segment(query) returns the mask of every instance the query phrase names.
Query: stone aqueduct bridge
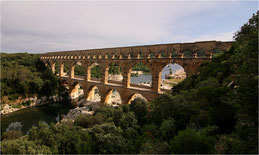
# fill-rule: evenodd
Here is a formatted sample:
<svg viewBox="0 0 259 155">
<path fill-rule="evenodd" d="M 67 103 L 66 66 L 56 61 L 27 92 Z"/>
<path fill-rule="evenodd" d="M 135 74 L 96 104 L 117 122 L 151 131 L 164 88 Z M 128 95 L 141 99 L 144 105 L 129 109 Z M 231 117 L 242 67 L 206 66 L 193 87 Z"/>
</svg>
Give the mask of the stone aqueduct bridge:
<svg viewBox="0 0 259 155">
<path fill-rule="evenodd" d="M 207 42 L 181 43 L 138 46 L 129 47 L 109 48 L 86 50 L 55 52 L 46 53 L 41 55 L 41 59 L 45 64 L 49 63 L 54 74 L 55 72 L 55 65 L 59 65 L 59 75 L 62 81 L 66 80 L 69 88 L 70 95 L 74 94 L 78 89 L 80 83 L 84 92 L 84 98 L 87 99 L 91 98 L 94 94 L 94 90 L 97 86 L 99 93 L 101 97 L 101 103 L 106 103 L 110 98 L 113 89 L 115 89 L 119 92 L 123 104 L 128 104 L 136 93 L 140 94 L 150 101 L 154 99 L 164 92 L 166 90 L 160 89 L 161 79 L 161 71 L 167 64 L 174 63 L 181 65 L 184 69 L 188 77 L 189 76 L 196 73 L 198 68 L 204 61 L 211 60 L 214 51 L 218 50 L 225 51 L 231 47 L 232 42 L 205 41 Z M 152 77 L 152 87 L 132 84 L 130 82 L 132 67 L 138 63 L 142 63 L 150 68 Z M 110 63 L 117 63 L 120 67 L 123 78 L 122 82 L 108 80 L 108 71 Z M 102 72 L 100 80 L 91 79 L 91 67 L 98 62 Z M 81 77 L 75 76 L 74 73 L 75 66 L 79 61 L 85 69 L 85 76 Z M 69 66 L 69 76 L 65 76 L 63 71 L 64 67 L 64 62 L 67 62 Z"/>
</svg>

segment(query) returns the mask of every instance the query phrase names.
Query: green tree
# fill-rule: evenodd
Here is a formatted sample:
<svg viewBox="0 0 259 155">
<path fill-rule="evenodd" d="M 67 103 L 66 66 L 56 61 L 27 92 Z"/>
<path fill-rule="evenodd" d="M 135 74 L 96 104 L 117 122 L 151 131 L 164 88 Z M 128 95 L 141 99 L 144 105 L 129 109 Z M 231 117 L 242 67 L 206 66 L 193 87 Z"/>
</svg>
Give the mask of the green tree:
<svg viewBox="0 0 259 155">
<path fill-rule="evenodd" d="M 170 147 L 172 152 L 178 154 L 194 154 L 213 153 L 214 149 L 214 139 L 211 137 L 205 136 L 200 134 L 192 129 L 188 129 L 180 131 L 179 131 L 178 135 L 173 138 L 170 143 Z"/>
</svg>

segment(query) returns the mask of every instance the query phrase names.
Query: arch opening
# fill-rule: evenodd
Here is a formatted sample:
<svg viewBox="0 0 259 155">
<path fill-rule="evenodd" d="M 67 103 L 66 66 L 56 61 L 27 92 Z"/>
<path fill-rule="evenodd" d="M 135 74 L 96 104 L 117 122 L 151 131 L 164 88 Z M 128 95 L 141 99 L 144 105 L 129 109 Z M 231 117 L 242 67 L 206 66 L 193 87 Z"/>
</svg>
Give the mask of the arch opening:
<svg viewBox="0 0 259 155">
<path fill-rule="evenodd" d="M 169 63 L 171 64 L 168 64 L 162 69 L 160 73 L 161 75 L 161 81 L 160 88 L 166 90 L 171 90 L 173 86 L 177 85 L 179 82 L 183 81 L 186 77 L 186 73 L 183 67 L 178 64 L 174 63 Z"/>
<path fill-rule="evenodd" d="M 81 83 L 77 82 L 75 82 L 72 87 L 71 91 L 70 92 L 71 99 L 72 99 L 75 100 L 73 99 L 78 99 L 78 101 L 79 101 L 84 98 L 84 93 Z"/>
<path fill-rule="evenodd" d="M 105 98 L 105 99 L 104 103 L 112 106 L 117 106 L 122 104 L 122 102 L 120 94 L 116 89 L 111 89 L 107 91 L 105 95 L 106 95 Z"/>
<path fill-rule="evenodd" d="M 101 68 L 99 64 L 100 63 L 92 63 L 90 67 L 90 71 L 89 69 L 90 73 L 90 80 L 96 81 L 100 81 L 101 79 Z"/>
<path fill-rule="evenodd" d="M 60 67 L 58 63 L 56 62 L 54 63 L 55 67 L 55 73 L 54 74 L 58 76 L 59 76 L 60 72 Z"/>
<path fill-rule="evenodd" d="M 215 57 L 221 55 L 223 52 L 223 50 L 216 48 L 212 51 L 212 57 Z"/>
<path fill-rule="evenodd" d="M 141 87 L 150 89 L 152 85 L 152 76 L 150 68 L 146 65 L 142 63 L 139 63 L 135 64 L 130 70 L 131 75 L 130 73 L 131 78 L 130 76 L 131 81 L 130 82 L 130 86 L 135 87 Z"/>
<path fill-rule="evenodd" d="M 67 76 L 68 78 L 69 74 L 69 66 L 67 62 L 65 61 L 61 63 L 60 68 L 60 72 L 61 76 Z"/>
<path fill-rule="evenodd" d="M 128 101 L 127 104 L 131 104 L 131 103 L 134 99 L 139 98 L 145 100 L 147 102 L 148 102 L 146 98 L 142 95 L 138 93 L 136 93 L 130 96 Z"/>
<path fill-rule="evenodd" d="M 115 62 L 111 63 L 108 67 L 108 83 L 117 83 L 121 84 L 122 83 L 123 77 L 121 73 L 121 68 L 119 64 Z"/>
<path fill-rule="evenodd" d="M 86 99 L 87 101 L 96 102 L 100 102 L 101 100 L 100 92 L 99 91 L 98 87 L 94 86 L 91 86 L 88 90 L 87 98 Z"/>
<path fill-rule="evenodd" d="M 192 52 L 188 50 L 185 50 L 183 53 L 184 58 L 188 58 L 192 57 Z"/>
<path fill-rule="evenodd" d="M 77 78 L 84 79 L 85 74 L 85 70 L 82 63 L 80 62 L 76 62 L 74 65 L 74 77 Z"/>
<path fill-rule="evenodd" d="M 199 50 L 197 53 L 197 57 L 206 57 L 205 51 L 203 50 Z"/>
</svg>

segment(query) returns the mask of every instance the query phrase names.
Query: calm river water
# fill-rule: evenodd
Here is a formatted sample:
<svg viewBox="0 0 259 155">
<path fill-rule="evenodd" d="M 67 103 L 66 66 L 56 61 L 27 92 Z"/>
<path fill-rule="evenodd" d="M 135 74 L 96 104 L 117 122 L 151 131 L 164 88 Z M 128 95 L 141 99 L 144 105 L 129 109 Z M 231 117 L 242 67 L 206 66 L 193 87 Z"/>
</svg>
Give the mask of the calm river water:
<svg viewBox="0 0 259 155">
<path fill-rule="evenodd" d="M 53 123 L 57 123 L 59 119 L 59 115 L 62 114 L 67 114 L 72 107 L 67 103 L 60 102 L 58 103 L 51 104 L 47 104 L 37 107 L 32 107 L 13 112 L 14 113 L 6 114 L 1 116 L 1 133 L 2 133 L 9 129 L 17 129 L 21 130 L 24 134 L 33 126 L 37 124 L 38 122 L 42 121 L 48 124 Z"/>
</svg>

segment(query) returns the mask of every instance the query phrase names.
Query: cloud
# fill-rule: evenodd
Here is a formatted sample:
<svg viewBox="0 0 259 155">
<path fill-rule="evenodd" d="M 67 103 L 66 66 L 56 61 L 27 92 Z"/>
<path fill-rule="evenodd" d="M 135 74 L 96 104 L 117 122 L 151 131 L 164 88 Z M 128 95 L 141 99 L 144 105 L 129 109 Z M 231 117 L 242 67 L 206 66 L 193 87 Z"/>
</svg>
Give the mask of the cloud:
<svg viewBox="0 0 259 155">
<path fill-rule="evenodd" d="M 1 8 L 2 20 L 1 34 L 2 40 L 2 52 L 42 52 L 68 50 L 99 48 L 149 44 L 175 42 L 180 42 L 200 40 L 229 40 L 232 36 L 230 30 L 220 32 L 209 31 L 203 32 L 198 28 L 210 18 L 213 18 L 221 12 L 213 13 L 219 11 L 221 6 L 227 4 L 219 2 L 153 2 L 90 2 L 78 1 L 74 2 L 70 1 L 43 1 L 37 2 L 23 1 L 17 2 L 2 2 Z M 205 18 L 203 16 L 209 11 L 212 15 Z M 209 23 L 202 25 L 209 27 Z"/>
</svg>

